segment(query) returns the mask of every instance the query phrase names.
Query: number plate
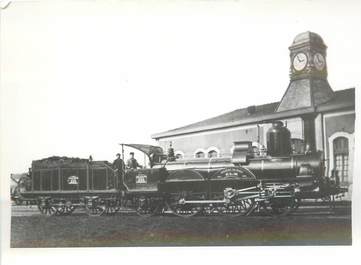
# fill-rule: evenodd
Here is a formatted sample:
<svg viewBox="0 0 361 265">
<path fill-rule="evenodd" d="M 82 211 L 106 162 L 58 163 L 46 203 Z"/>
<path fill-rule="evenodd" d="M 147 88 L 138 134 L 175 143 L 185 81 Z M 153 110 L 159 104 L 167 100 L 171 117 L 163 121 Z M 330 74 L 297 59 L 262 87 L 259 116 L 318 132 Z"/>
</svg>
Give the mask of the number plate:
<svg viewBox="0 0 361 265">
<path fill-rule="evenodd" d="M 136 184 L 146 184 L 147 182 L 147 175 L 142 174 L 138 174 L 136 177 Z"/>
</svg>

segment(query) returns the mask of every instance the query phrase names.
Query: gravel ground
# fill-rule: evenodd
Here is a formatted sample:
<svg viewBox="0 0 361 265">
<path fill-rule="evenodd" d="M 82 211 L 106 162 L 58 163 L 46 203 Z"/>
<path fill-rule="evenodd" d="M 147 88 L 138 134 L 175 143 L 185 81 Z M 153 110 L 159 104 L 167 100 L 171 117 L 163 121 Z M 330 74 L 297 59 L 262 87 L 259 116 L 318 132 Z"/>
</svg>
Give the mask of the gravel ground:
<svg viewBox="0 0 361 265">
<path fill-rule="evenodd" d="M 89 217 L 83 213 L 79 212 L 71 216 L 53 216 L 49 217 L 36 214 L 25 216 L 12 215 L 11 247 L 98 247 L 141 246 L 182 246 L 261 245 L 347 245 L 351 244 L 351 216 L 350 209 L 340 209 L 334 213 L 330 213 L 328 208 L 321 211 L 303 208 L 295 214 L 290 216 L 278 217 L 260 216 L 240 217 L 220 216 L 184 218 L 169 216 L 158 216 L 146 218 L 128 214 L 119 214 L 112 216 Z"/>
</svg>

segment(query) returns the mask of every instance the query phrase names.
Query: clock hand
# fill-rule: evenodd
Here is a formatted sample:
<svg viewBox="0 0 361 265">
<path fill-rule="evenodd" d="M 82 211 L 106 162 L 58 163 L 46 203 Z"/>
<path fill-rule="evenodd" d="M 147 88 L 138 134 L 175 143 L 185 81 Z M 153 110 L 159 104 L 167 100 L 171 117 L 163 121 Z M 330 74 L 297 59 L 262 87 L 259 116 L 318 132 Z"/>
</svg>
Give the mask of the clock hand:
<svg viewBox="0 0 361 265">
<path fill-rule="evenodd" d="M 304 60 L 305 59 L 301 60 L 299 57 L 299 55 L 295 56 L 297 57 L 298 62 L 303 62 Z"/>
</svg>

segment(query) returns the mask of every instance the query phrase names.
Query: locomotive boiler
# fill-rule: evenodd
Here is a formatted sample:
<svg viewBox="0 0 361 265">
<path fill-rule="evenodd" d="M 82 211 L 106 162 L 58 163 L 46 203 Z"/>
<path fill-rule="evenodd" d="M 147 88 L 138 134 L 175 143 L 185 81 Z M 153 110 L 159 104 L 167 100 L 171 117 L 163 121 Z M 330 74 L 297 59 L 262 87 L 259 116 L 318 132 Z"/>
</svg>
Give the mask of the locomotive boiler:
<svg viewBox="0 0 361 265">
<path fill-rule="evenodd" d="M 324 176 L 324 168 L 322 154 L 317 152 L 301 154 L 292 154 L 289 130 L 280 122 L 276 121 L 267 133 L 267 153 L 257 156 L 253 151 L 251 142 L 245 141 L 235 142 L 232 157 L 200 159 L 177 159 L 165 155 L 160 147 L 135 144 L 123 144 L 142 151 L 149 158 L 150 168 L 126 169 L 122 172 L 116 171 L 107 161 L 90 161 L 86 159 L 52 158 L 33 162 L 31 174 L 32 184 L 30 189 L 22 193 L 24 197 L 36 200 L 40 211 L 47 215 L 56 215 L 71 214 L 76 207 L 84 207 L 90 215 L 112 214 L 121 209 L 131 209 L 143 216 L 168 213 L 186 217 L 199 214 L 208 215 L 212 214 L 248 215 L 256 211 L 263 211 L 283 214 L 297 208 L 303 198 L 321 198 L 335 195 L 346 191 Z"/>
</svg>

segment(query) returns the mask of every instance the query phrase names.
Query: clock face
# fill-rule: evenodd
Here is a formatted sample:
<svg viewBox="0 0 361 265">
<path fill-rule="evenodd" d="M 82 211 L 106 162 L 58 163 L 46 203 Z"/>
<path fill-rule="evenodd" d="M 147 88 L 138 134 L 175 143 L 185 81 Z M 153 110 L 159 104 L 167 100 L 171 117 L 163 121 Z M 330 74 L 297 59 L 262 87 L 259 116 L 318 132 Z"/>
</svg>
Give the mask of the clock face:
<svg viewBox="0 0 361 265">
<path fill-rule="evenodd" d="M 323 55 L 319 53 L 317 53 L 314 55 L 314 59 L 313 59 L 315 66 L 317 70 L 322 71 L 324 69 L 325 65 L 325 59 Z"/>
<path fill-rule="evenodd" d="M 306 55 L 303 53 L 297 53 L 293 59 L 293 66 L 296 71 L 300 71 L 304 69 L 306 65 L 308 60 Z"/>
</svg>

